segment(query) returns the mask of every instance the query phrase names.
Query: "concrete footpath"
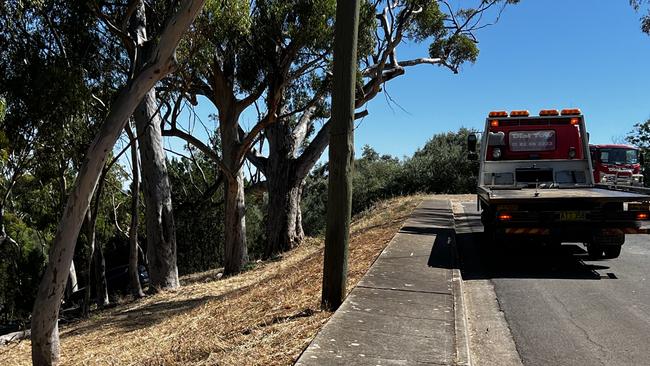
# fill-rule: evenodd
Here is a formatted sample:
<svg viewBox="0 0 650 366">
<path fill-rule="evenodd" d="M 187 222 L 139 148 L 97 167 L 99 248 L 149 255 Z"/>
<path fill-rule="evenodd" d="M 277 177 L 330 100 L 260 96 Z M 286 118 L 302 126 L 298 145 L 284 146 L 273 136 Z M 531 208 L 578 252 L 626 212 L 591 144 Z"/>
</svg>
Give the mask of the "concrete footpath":
<svg viewBox="0 0 650 366">
<path fill-rule="evenodd" d="M 453 214 L 449 201 L 431 200 L 420 204 L 342 305 L 323 328 L 297 361 L 296 365 L 469 365 L 469 355 L 460 277 L 455 262 L 453 243 L 455 239 Z"/>
</svg>

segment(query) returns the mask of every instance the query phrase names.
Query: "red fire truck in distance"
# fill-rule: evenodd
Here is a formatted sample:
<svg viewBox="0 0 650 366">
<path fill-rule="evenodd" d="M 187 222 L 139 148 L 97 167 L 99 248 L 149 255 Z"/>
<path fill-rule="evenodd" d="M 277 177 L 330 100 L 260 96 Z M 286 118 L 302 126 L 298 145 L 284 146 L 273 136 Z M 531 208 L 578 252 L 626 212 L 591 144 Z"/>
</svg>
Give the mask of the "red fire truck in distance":
<svg viewBox="0 0 650 366">
<path fill-rule="evenodd" d="M 643 175 L 641 171 L 642 157 L 638 148 L 629 145 L 613 144 L 605 145 L 590 145 L 591 158 L 593 166 L 594 179 L 596 183 L 612 185 L 620 185 L 643 186 Z"/>
<path fill-rule="evenodd" d="M 488 115 L 478 154 L 476 150 L 479 137 L 472 133 L 468 139 L 469 158 L 480 160 L 477 192 L 479 204 L 482 209 L 481 218 L 488 241 L 494 243 L 511 241 L 522 242 L 542 242 L 552 245 L 557 245 L 567 242 L 585 243 L 589 255 L 593 258 L 616 258 L 620 253 L 626 234 L 647 232 L 650 228 L 650 190 L 639 187 L 604 185 L 595 182 L 584 117 L 579 109 L 541 110 L 538 116 L 530 116 L 529 111 L 493 111 Z"/>
</svg>

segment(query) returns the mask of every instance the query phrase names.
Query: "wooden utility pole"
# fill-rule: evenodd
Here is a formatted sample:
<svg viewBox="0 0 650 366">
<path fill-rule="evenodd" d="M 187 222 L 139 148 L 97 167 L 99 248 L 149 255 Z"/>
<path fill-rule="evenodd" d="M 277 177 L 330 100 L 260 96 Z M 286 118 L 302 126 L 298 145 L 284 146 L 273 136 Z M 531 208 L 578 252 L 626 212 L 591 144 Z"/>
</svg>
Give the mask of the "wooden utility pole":
<svg viewBox="0 0 650 366">
<path fill-rule="evenodd" d="M 356 74 L 357 70 L 357 42 L 360 0 L 337 0 L 335 31 L 332 102 L 332 124 L 330 130 L 329 161 L 329 177 L 328 198 L 322 295 L 322 308 L 333 311 L 340 306 L 345 296 L 347 276 L 347 263 L 352 194 L 352 175 L 354 154 L 353 131 Z"/>
</svg>

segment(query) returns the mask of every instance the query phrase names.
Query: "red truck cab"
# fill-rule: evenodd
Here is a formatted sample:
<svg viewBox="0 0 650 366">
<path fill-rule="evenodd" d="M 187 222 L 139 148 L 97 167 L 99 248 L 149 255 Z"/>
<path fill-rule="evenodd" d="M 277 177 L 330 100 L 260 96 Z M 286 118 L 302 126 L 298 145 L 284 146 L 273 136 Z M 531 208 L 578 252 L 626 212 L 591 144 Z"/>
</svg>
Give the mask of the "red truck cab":
<svg viewBox="0 0 650 366">
<path fill-rule="evenodd" d="M 506 119 L 490 119 L 489 130 L 490 137 L 495 143 L 488 145 L 487 161 L 523 160 L 584 159 L 582 138 L 578 127 L 579 117 L 570 116 L 551 118 L 545 118 L 551 111 L 542 111 L 541 117 L 534 119 L 530 118 L 528 111 L 513 111 L 514 115 Z M 492 117 L 498 117 L 495 112 Z M 493 140 L 502 140 L 497 142 Z"/>
<path fill-rule="evenodd" d="M 639 149 L 633 146 L 618 144 L 602 144 L 600 145 L 590 145 L 590 150 L 593 168 L 594 180 L 597 183 L 613 185 L 620 185 L 643 186 L 644 182 L 641 170 L 641 158 Z"/>
</svg>

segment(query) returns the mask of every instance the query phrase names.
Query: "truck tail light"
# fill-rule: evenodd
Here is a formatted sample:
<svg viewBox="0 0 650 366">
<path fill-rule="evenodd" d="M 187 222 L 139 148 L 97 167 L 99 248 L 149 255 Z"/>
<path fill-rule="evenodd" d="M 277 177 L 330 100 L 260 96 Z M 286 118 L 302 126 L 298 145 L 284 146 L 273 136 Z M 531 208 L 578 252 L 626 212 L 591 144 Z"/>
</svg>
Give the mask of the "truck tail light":
<svg viewBox="0 0 650 366">
<path fill-rule="evenodd" d="M 506 213 L 502 213 L 498 215 L 498 219 L 501 221 L 508 221 L 512 219 L 512 216 L 510 214 Z"/>
<path fill-rule="evenodd" d="M 579 124 L 580 119 L 578 118 L 571 118 L 570 123 L 571 125 L 575 125 L 574 126 Z"/>
<path fill-rule="evenodd" d="M 490 126 L 493 127 L 498 127 L 499 125 L 499 121 L 497 120 L 493 120 L 490 122 Z"/>
<path fill-rule="evenodd" d="M 641 213 L 637 213 L 636 218 L 638 220 L 647 220 L 649 219 L 649 215 L 648 213 L 640 212 Z"/>
</svg>

